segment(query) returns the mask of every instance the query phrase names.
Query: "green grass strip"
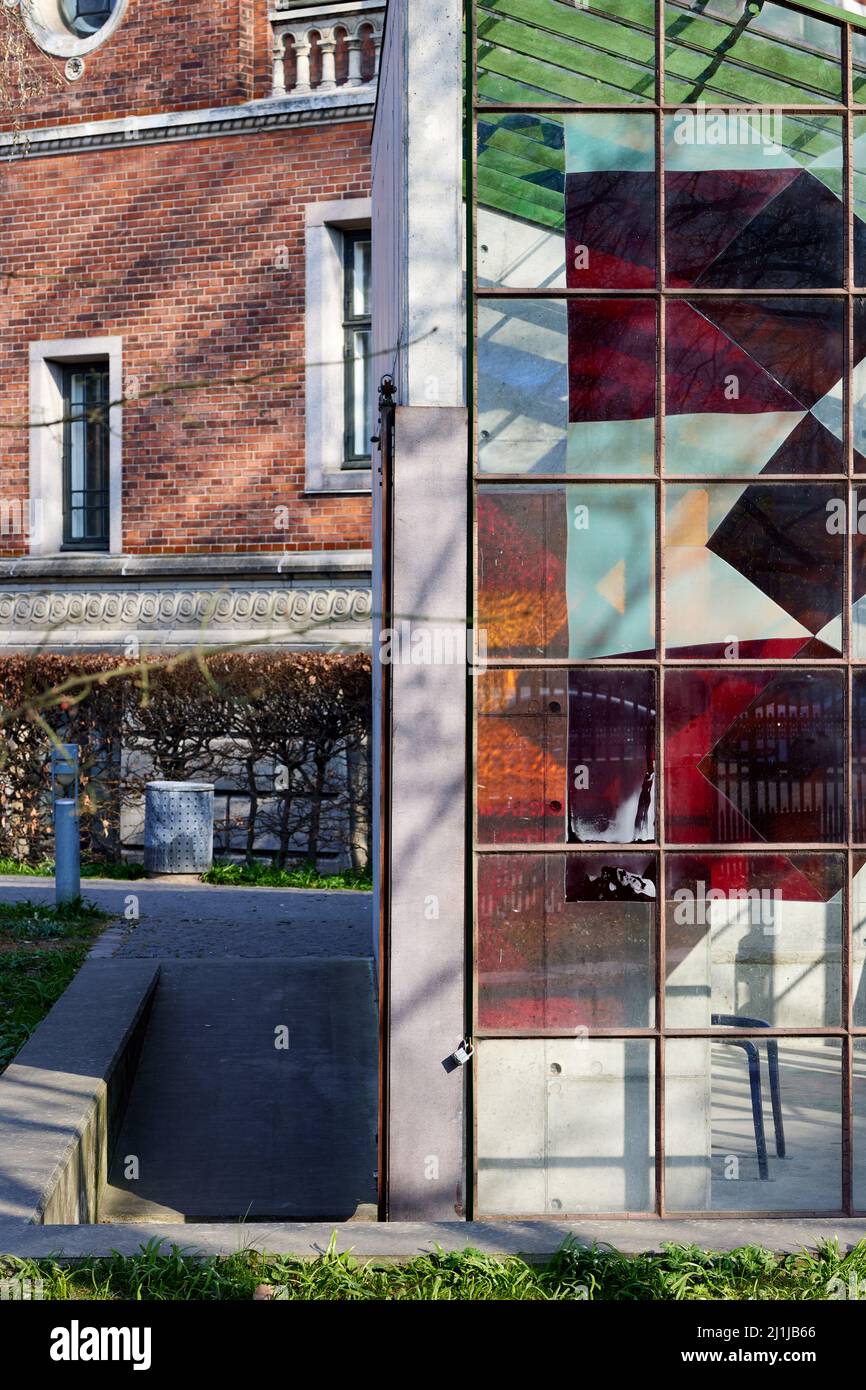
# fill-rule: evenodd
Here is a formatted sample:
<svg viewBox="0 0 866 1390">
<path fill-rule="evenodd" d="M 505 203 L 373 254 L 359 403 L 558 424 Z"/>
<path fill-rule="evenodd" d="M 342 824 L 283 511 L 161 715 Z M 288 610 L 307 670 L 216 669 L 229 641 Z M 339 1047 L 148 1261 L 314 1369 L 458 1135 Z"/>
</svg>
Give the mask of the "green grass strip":
<svg viewBox="0 0 866 1390">
<path fill-rule="evenodd" d="M 230 1256 L 197 1259 L 154 1238 L 136 1256 L 63 1262 L 53 1258 L 33 1261 L 0 1256 L 0 1278 L 43 1281 L 43 1297 L 50 1300 L 247 1301 L 263 1283 L 275 1297 L 289 1301 L 741 1301 L 823 1301 L 838 1296 L 840 1286 L 857 1288 L 866 1275 L 866 1241 L 843 1257 L 835 1243 L 826 1243 L 816 1251 L 779 1255 L 753 1245 L 727 1253 L 711 1253 L 694 1246 L 665 1245 L 661 1253 L 627 1256 L 601 1244 L 586 1249 L 569 1242 L 546 1264 L 530 1263 L 516 1256 L 496 1258 L 468 1248 L 454 1254 L 439 1251 L 401 1263 L 361 1262 L 350 1253 L 337 1253 L 333 1239 L 327 1252 L 311 1261 L 257 1253 L 252 1249 Z"/>
</svg>

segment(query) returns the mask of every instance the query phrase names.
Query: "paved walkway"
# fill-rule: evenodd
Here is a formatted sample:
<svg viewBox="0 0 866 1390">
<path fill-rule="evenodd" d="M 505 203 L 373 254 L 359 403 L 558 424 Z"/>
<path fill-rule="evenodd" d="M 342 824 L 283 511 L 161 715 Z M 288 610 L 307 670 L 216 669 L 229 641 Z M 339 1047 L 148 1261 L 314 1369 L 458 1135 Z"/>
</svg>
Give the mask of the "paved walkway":
<svg viewBox="0 0 866 1390">
<path fill-rule="evenodd" d="M 303 889 L 235 888 L 194 883 L 176 884 L 144 880 L 123 882 L 95 879 L 82 881 L 82 896 L 123 919 L 123 931 L 112 954 L 129 957 L 218 959 L 319 957 L 367 957 L 372 955 L 372 894 L 353 891 L 316 891 Z M 54 885 L 51 879 L 0 875 L 0 901 L 53 901 Z M 129 910 L 138 912 L 138 921 L 127 919 Z"/>
</svg>

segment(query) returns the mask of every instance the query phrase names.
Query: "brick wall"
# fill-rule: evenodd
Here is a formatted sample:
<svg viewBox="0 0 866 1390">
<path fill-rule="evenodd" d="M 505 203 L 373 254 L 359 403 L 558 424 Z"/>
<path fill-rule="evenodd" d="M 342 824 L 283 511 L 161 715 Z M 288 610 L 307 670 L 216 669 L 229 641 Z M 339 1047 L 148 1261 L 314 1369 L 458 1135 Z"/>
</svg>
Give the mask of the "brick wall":
<svg viewBox="0 0 866 1390">
<path fill-rule="evenodd" d="M 370 545 L 367 498 L 304 497 L 304 209 L 308 202 L 369 194 L 368 124 L 348 123 L 36 159 L 0 166 L 0 226 L 6 254 L 0 272 L 0 393 L 3 421 L 26 419 L 28 406 L 28 344 L 33 340 L 100 335 L 122 336 L 127 387 L 145 394 L 124 410 L 124 550 L 139 553 L 281 550 L 354 549 Z M 27 497 L 28 432 L 18 427 L 0 436 L 0 496 Z M 165 9 L 229 11 L 235 3 L 189 4 L 175 0 Z M 0 536 L 0 554 L 19 554 L 23 546 L 11 536 Z M 188 391 L 177 388 L 201 380 L 226 383 Z M 277 529 L 280 507 L 288 508 L 288 530 Z M 202 73 L 215 55 L 206 42 Z"/>
<path fill-rule="evenodd" d="M 36 67 L 43 72 L 44 91 L 29 102 L 20 123 L 25 128 L 230 104 L 269 94 L 271 30 L 267 18 L 267 0 L 131 0 L 115 33 L 85 57 L 85 75 L 72 83 L 64 76 L 64 60 L 43 55 L 32 46 Z"/>
</svg>

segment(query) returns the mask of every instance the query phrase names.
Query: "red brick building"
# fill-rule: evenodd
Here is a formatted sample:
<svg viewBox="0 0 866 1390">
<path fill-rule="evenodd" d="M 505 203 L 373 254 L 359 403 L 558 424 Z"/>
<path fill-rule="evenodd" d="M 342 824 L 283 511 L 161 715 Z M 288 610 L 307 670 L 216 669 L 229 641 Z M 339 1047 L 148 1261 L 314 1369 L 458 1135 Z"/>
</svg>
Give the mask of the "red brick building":
<svg viewBox="0 0 866 1390">
<path fill-rule="evenodd" d="M 328 647 L 368 641 L 370 443 L 368 347 L 369 295 L 369 140 L 384 6 L 376 0 L 347 0 L 316 6 L 278 0 L 23 0 L 0 11 L 36 81 L 0 130 L 0 223 L 3 233 L 0 357 L 3 432 L 0 450 L 0 641 L 6 651 L 37 647 L 133 650 L 190 644 L 206 629 L 209 642 L 259 640 Z M 108 427 L 98 425 L 98 403 L 107 404 Z"/>
</svg>

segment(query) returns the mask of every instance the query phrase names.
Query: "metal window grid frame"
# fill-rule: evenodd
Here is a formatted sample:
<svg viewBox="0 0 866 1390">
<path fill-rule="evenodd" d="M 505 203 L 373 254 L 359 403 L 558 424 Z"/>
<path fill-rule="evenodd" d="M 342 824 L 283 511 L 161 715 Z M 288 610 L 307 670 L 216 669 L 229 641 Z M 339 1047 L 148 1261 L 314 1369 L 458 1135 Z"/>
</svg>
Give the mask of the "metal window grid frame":
<svg viewBox="0 0 866 1390">
<path fill-rule="evenodd" d="M 485 658 L 490 669 L 635 669 L 656 671 L 656 839 L 638 844 L 510 843 L 502 846 L 477 841 L 475 830 L 477 727 L 473 679 L 467 680 L 467 711 L 470 734 L 467 821 L 467 862 L 471 866 L 467 888 L 467 1010 L 469 1029 L 476 1039 L 573 1038 L 576 1033 L 561 1029 L 477 1030 L 477 868 L 479 856 L 637 852 L 655 856 L 658 880 L 655 916 L 654 1027 L 580 1029 L 591 1038 L 644 1038 L 654 1043 L 654 1133 L 655 1199 L 653 1211 L 525 1213 L 534 1220 L 659 1219 L 674 1216 L 700 1220 L 793 1219 L 866 1215 L 853 1201 L 854 1047 L 866 1044 L 866 1026 L 854 1026 L 852 988 L 852 888 L 854 855 L 866 846 L 852 837 L 851 789 L 853 785 L 851 725 L 853 670 L 866 668 L 866 658 L 851 658 L 853 527 L 847 525 L 843 589 L 843 656 L 812 661 L 668 659 L 665 655 L 665 485 L 755 482 L 754 477 L 677 474 L 668 480 L 665 471 L 665 307 L 668 300 L 687 297 L 840 297 L 846 306 L 843 362 L 845 473 L 789 475 L 764 482 L 847 482 L 850 518 L 857 488 L 866 496 L 866 475 L 853 470 L 853 300 L 866 296 L 866 287 L 854 283 L 853 121 L 866 115 L 866 97 L 854 102 L 852 32 L 866 33 L 866 18 L 810 0 L 775 0 L 784 9 L 834 22 L 841 32 L 842 102 L 808 105 L 713 101 L 668 103 L 665 99 L 665 0 L 654 0 L 656 99 L 636 102 L 489 102 L 478 97 L 477 0 L 467 0 L 464 105 L 466 152 L 466 197 L 469 447 L 469 625 L 477 628 L 478 491 L 486 485 L 644 484 L 655 489 L 655 659 L 609 659 Z M 777 670 L 832 667 L 846 672 L 845 695 L 847 838 L 829 843 L 682 844 L 665 841 L 664 693 L 667 668 L 733 669 L 770 666 Z M 842 117 L 845 246 L 843 285 L 823 289 L 766 291 L 669 289 L 665 284 L 665 115 L 708 108 L 720 111 Z M 654 473 L 579 478 L 566 474 L 500 474 L 478 470 L 477 313 L 478 303 L 547 298 L 562 301 L 605 298 L 650 299 L 656 303 L 658 335 Z M 477 128 L 480 115 L 518 113 L 552 117 L 604 112 L 654 115 L 655 131 L 656 219 L 656 287 L 644 290 L 482 287 L 476 281 L 477 211 Z M 742 1029 L 728 1027 L 670 1028 L 665 1017 L 666 944 L 665 925 L 667 855 L 694 852 L 720 857 L 745 851 L 754 856 L 800 852 L 846 853 L 847 883 L 844 899 L 841 963 L 842 1023 L 839 1027 Z M 717 1042 L 738 1038 L 837 1039 L 841 1042 L 841 1207 L 837 1209 L 769 1209 L 671 1210 L 666 1202 L 665 1053 L 667 1039 L 702 1038 Z M 471 1115 L 468 1137 L 470 1215 L 485 1219 L 522 1219 L 477 1208 L 477 1083 L 470 1077 L 466 1095 Z"/>
<path fill-rule="evenodd" d="M 62 550 L 67 551 L 101 552 L 109 549 L 110 486 L 109 481 L 109 362 L 101 361 L 69 364 L 62 366 L 63 394 L 63 484 L 63 531 Z M 84 459 L 84 488 L 72 488 L 72 426 L 85 422 Z M 75 376 L 93 377 L 99 380 L 99 401 L 89 402 L 85 390 L 85 400 L 80 408 L 72 403 L 72 381 Z M 86 482 L 91 426 L 95 426 L 99 442 L 98 471 L 103 484 L 96 489 L 88 487 Z M 95 537 L 73 537 L 73 513 L 81 514 L 86 532 L 88 516 L 98 512 L 101 533 Z M 73 498 L 78 493 L 82 499 L 80 505 L 73 505 Z"/>
<path fill-rule="evenodd" d="M 343 230 L 341 234 L 342 244 L 342 318 L 344 348 L 344 468 L 351 469 L 361 467 L 370 462 L 372 456 L 370 451 L 359 453 L 354 449 L 354 413 L 356 408 L 357 394 L 354 371 L 357 360 L 353 342 L 353 335 L 359 331 L 370 333 L 372 321 L 368 284 L 368 312 L 364 315 L 354 314 L 352 304 L 355 288 L 354 250 L 357 245 L 365 242 L 372 246 L 370 228 Z M 365 402 L 365 412 L 369 409 Z"/>
</svg>

